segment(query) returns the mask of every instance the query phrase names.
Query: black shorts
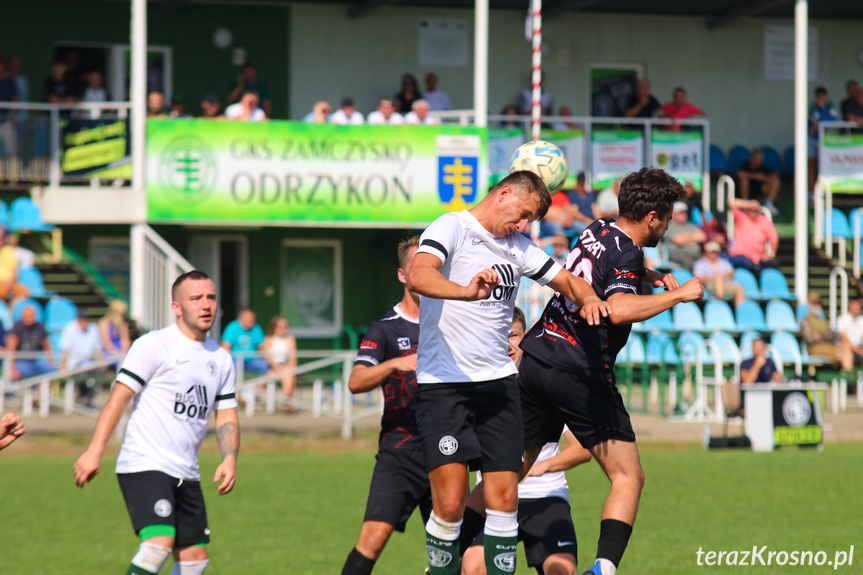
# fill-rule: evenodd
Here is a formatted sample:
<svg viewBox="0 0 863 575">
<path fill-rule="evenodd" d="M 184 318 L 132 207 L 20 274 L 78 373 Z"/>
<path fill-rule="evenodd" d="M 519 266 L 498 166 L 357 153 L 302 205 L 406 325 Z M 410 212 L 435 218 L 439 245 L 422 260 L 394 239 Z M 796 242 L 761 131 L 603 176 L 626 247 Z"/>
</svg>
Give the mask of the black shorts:
<svg viewBox="0 0 863 575">
<path fill-rule="evenodd" d="M 577 558 L 577 542 L 569 502 L 559 497 L 548 497 L 536 499 L 518 499 L 518 540 L 523 542 L 528 566 L 533 567 L 541 567 L 545 560 L 552 555 L 559 553 L 568 553 Z M 469 546 L 483 545 L 484 535 L 481 531 Z"/>
<path fill-rule="evenodd" d="M 606 383 L 594 381 L 586 381 L 579 377 L 551 366 L 525 353 L 520 366 L 520 389 L 525 435 L 525 445 L 527 449 L 541 448 L 546 443 L 559 440 L 565 423 L 583 446 L 589 448 L 612 439 L 628 442 L 636 442 L 630 419 L 616 386 Z"/>
<path fill-rule="evenodd" d="M 410 449 L 381 450 L 377 455 L 371 483 L 364 521 L 379 521 L 391 524 L 396 531 L 404 532 L 406 523 L 415 509 L 419 507 L 424 524 L 428 521 L 432 507 L 431 489 L 422 450 Z"/>
<path fill-rule="evenodd" d="M 136 535 L 145 527 L 153 525 L 171 525 L 176 528 L 175 547 L 185 547 L 209 542 L 209 531 L 203 494 L 198 481 L 181 480 L 158 471 L 147 471 L 143 472 L 117 474 L 118 479 Z"/>
<path fill-rule="evenodd" d="M 518 385 L 515 374 L 506 377 L 485 382 L 420 384 L 416 405 L 416 418 L 423 440 L 426 467 L 429 471 L 448 463 L 467 462 L 473 470 L 480 469 L 484 472 L 519 471 L 522 467 L 524 440 Z"/>
</svg>

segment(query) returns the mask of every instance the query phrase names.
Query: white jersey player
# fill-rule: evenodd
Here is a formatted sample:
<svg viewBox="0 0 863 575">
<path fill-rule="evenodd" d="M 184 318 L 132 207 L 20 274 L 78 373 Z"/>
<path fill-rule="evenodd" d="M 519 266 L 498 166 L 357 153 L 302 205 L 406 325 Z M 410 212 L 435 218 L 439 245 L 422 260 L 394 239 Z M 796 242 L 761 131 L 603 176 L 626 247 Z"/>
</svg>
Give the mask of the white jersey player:
<svg viewBox="0 0 863 575">
<path fill-rule="evenodd" d="M 171 575 L 201 575 L 207 566 L 209 533 L 198 467 L 198 450 L 206 434 L 210 415 L 215 411 L 216 433 L 223 460 L 216 470 L 214 482 L 221 482 L 218 488 L 220 496 L 229 493 L 234 486 L 239 437 L 233 363 L 229 354 L 207 336 L 217 312 L 215 285 L 204 272 L 194 271 L 181 275 L 172 286 L 172 307 L 178 321 L 169 327 L 146 334 L 135 342 L 126 356 L 108 401 L 100 414 L 90 446 L 74 465 L 75 482 L 80 488 L 98 474 L 107 442 L 128 404 L 133 401 L 132 411 L 117 462 L 116 471 L 135 531 L 142 542 L 126 574 L 149 575 L 158 574 L 173 549 L 175 565 Z"/>
</svg>

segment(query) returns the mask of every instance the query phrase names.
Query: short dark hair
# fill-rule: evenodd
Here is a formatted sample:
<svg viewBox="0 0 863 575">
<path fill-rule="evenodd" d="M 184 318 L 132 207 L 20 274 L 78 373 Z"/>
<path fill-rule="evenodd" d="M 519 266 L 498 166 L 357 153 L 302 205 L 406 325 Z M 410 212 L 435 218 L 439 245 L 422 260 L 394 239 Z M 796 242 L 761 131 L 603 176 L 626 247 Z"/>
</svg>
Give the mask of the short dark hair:
<svg viewBox="0 0 863 575">
<path fill-rule="evenodd" d="M 826 88 L 823 86 L 818 86 L 815 90 L 815 94 L 816 96 L 825 95 L 828 93 Z"/>
<path fill-rule="evenodd" d="M 619 216 L 633 222 L 641 222 L 652 210 L 663 217 L 670 213 L 675 202 L 685 200 L 686 194 L 680 182 L 662 169 L 645 167 L 636 172 L 629 173 L 621 184 L 618 198 L 619 208 Z"/>
<path fill-rule="evenodd" d="M 180 275 L 174 282 L 171 291 L 172 301 L 178 301 L 179 291 L 180 286 L 187 280 L 206 280 L 211 279 L 207 274 L 199 270 L 193 270 Z"/>
<path fill-rule="evenodd" d="M 540 176 L 531 171 L 523 170 L 513 172 L 504 178 L 496 185 L 491 189 L 489 193 L 496 193 L 504 186 L 508 186 L 514 190 L 518 195 L 531 195 L 536 197 L 538 204 L 538 210 L 536 215 L 536 219 L 540 219 L 545 216 L 551 204 L 551 196 L 547 186 Z"/>
<path fill-rule="evenodd" d="M 406 257 L 409 251 L 413 247 L 418 247 L 419 245 L 420 235 L 414 235 L 404 239 L 399 242 L 397 249 L 398 258 L 400 267 L 404 269 L 406 262 Z"/>
<path fill-rule="evenodd" d="M 513 313 L 513 318 L 512 322 L 514 327 L 518 323 L 523 327 L 521 328 L 526 330 L 526 320 L 525 315 L 519 307 L 515 307 Z"/>
</svg>

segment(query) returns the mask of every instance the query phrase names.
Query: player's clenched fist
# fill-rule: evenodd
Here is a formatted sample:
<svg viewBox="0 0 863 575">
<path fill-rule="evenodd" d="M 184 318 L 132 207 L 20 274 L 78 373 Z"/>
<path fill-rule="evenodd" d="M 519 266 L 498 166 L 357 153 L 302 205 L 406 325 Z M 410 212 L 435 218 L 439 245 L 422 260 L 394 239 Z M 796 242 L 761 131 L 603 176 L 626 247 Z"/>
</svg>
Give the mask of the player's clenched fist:
<svg viewBox="0 0 863 575">
<path fill-rule="evenodd" d="M 679 289 L 681 292 L 682 302 L 687 302 L 696 301 L 702 299 L 704 295 L 704 285 L 696 278 L 692 278 L 683 284 Z"/>
<path fill-rule="evenodd" d="M 0 449 L 7 447 L 19 437 L 25 433 L 24 423 L 21 418 L 14 413 L 8 413 L 0 419 Z"/>
<path fill-rule="evenodd" d="M 464 300 L 469 301 L 483 300 L 489 297 L 494 289 L 500 282 L 500 277 L 495 270 L 490 268 L 481 271 L 474 276 L 469 284 L 465 288 Z"/>
</svg>

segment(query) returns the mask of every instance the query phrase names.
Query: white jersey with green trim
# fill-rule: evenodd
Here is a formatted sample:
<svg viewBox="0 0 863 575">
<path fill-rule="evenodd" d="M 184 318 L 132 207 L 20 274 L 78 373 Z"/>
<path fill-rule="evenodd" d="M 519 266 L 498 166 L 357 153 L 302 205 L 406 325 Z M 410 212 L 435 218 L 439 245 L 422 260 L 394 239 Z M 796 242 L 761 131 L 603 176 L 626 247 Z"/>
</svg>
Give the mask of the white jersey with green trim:
<svg viewBox="0 0 863 575">
<path fill-rule="evenodd" d="M 203 343 L 190 339 L 175 325 L 148 333 L 134 342 L 121 367 L 116 382 L 127 386 L 136 393 L 124 440 L 118 456 L 116 473 L 132 473 L 144 471 L 160 471 L 173 477 L 193 481 L 201 479 L 198 469 L 198 450 L 207 432 L 209 417 L 213 411 L 237 407 L 234 367 L 230 354 L 208 337 Z"/>
</svg>

